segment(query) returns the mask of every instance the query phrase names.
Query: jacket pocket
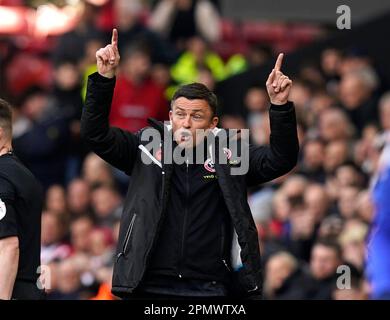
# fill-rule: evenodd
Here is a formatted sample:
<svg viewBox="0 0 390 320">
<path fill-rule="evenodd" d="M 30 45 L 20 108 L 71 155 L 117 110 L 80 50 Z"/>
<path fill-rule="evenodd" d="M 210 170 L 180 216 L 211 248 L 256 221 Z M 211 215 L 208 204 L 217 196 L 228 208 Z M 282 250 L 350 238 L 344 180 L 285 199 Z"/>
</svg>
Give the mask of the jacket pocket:
<svg viewBox="0 0 390 320">
<path fill-rule="evenodd" d="M 122 256 L 123 256 L 126 254 L 130 238 L 133 231 L 133 229 L 136 217 L 137 216 L 135 212 L 134 214 L 127 229 L 121 252 L 117 255 L 117 260 Z"/>
</svg>

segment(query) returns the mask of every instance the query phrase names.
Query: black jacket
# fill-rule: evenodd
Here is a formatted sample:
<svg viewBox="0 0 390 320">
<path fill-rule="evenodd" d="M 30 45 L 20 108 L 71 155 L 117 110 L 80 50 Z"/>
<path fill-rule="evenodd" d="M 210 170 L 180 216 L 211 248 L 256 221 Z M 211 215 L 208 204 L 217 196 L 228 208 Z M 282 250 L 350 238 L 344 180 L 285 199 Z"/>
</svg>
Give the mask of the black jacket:
<svg viewBox="0 0 390 320">
<path fill-rule="evenodd" d="M 141 160 L 148 152 L 146 147 L 150 142 L 141 140 L 141 135 L 144 129 L 135 134 L 109 126 L 108 119 L 116 79 L 107 79 L 96 73 L 89 76 L 86 101 L 81 120 L 81 134 L 92 150 L 102 158 L 132 177 L 125 201 L 120 227 L 116 261 L 114 265 L 112 292 L 119 297 L 131 294 L 138 287 L 145 274 L 152 253 L 156 246 L 156 240 L 161 228 L 170 195 L 173 165 L 164 163 L 164 150 L 168 150 L 167 145 L 173 141 L 160 139 L 162 152 L 161 163 L 150 152 L 148 156 L 154 159 L 148 166 Z M 294 105 L 290 102 L 283 106 L 270 106 L 270 123 L 271 129 L 270 146 L 249 146 L 249 171 L 244 175 L 231 175 L 231 168 L 235 162 L 220 164 L 219 151 L 215 152 L 214 164 L 220 188 L 235 231 L 240 249 L 242 268 L 231 272 L 235 293 L 241 297 L 260 296 L 262 287 L 262 273 L 257 231 L 247 200 L 247 186 L 259 184 L 276 178 L 288 172 L 296 165 L 299 147 L 297 135 Z M 152 126 L 160 132 L 162 138 L 169 128 L 155 121 L 151 121 Z M 215 140 L 215 151 L 224 144 L 219 139 L 219 132 Z"/>
</svg>

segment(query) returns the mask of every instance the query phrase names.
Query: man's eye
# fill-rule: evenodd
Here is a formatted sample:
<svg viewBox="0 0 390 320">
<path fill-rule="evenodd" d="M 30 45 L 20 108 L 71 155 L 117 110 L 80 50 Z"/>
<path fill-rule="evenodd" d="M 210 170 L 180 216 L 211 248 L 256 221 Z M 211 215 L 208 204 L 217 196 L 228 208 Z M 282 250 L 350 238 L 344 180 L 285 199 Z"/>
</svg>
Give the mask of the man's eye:
<svg viewBox="0 0 390 320">
<path fill-rule="evenodd" d="M 200 115 L 194 115 L 193 118 L 196 119 L 200 119 L 203 117 Z"/>
</svg>

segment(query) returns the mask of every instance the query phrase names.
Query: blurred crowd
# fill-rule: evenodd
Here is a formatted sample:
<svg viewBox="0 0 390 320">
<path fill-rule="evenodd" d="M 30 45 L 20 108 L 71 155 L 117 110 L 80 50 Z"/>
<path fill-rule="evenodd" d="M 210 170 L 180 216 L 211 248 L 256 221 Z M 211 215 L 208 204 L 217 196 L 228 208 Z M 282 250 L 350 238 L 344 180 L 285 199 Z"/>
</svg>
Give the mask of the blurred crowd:
<svg viewBox="0 0 390 320">
<path fill-rule="evenodd" d="M 221 17 L 218 0 L 159 0 L 150 5 L 140 0 L 113 0 L 97 6 L 98 1 L 86 1 L 83 5 L 82 15 L 74 30 L 51 39 L 45 50 L 36 55 L 37 48 L 23 47 L 22 42 L 4 37 L 0 39 L 1 73 L 1 94 L 14 105 L 14 151 L 41 182 L 46 192 L 45 207 L 42 218 L 42 264 L 49 266 L 49 278 L 45 279 L 49 299 L 112 299 L 110 285 L 122 204 L 130 178 L 106 163 L 88 150 L 80 139 L 80 118 L 86 91 L 86 78 L 96 70 L 95 51 L 109 43 L 113 25 L 118 28 L 121 60 L 110 116 L 110 124 L 133 132 L 147 125 L 147 117 L 167 120 L 170 100 L 177 85 L 199 81 L 213 90 L 218 82 L 255 66 L 261 66 L 275 57 L 275 47 L 253 42 L 245 53 L 224 54 L 213 49 L 221 38 Z M 366 240 L 373 217 L 370 184 L 375 173 L 382 146 L 381 134 L 390 128 L 390 95 L 380 73 L 380 69 L 361 48 L 351 48 L 343 51 L 329 48 L 322 52 L 320 60 L 302 67 L 294 79 L 291 100 L 295 102 L 301 151 L 298 165 L 291 173 L 249 191 L 249 201 L 258 230 L 264 269 L 264 293 L 266 299 L 369 299 L 370 287 L 365 275 Z M 265 87 L 249 87 L 243 102 L 244 108 L 233 114 L 221 113 L 220 126 L 227 128 L 250 128 L 252 144 L 263 145 L 269 142 L 268 96 Z M 347 265 L 351 274 L 351 290 L 343 290 L 337 286 L 341 265 Z"/>
</svg>

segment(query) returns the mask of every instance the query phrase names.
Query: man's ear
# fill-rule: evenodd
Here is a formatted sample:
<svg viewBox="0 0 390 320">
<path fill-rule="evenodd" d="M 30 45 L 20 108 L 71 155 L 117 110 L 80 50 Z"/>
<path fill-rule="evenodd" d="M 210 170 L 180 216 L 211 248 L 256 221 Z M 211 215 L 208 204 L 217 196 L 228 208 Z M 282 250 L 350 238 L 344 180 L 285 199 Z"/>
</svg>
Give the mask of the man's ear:
<svg viewBox="0 0 390 320">
<path fill-rule="evenodd" d="M 172 118 L 173 112 L 171 109 L 169 112 L 169 117 L 170 123 L 172 126 Z"/>
<path fill-rule="evenodd" d="M 210 129 L 214 129 L 218 124 L 219 120 L 219 117 L 215 116 L 212 118 L 212 119 L 210 127 Z"/>
</svg>

